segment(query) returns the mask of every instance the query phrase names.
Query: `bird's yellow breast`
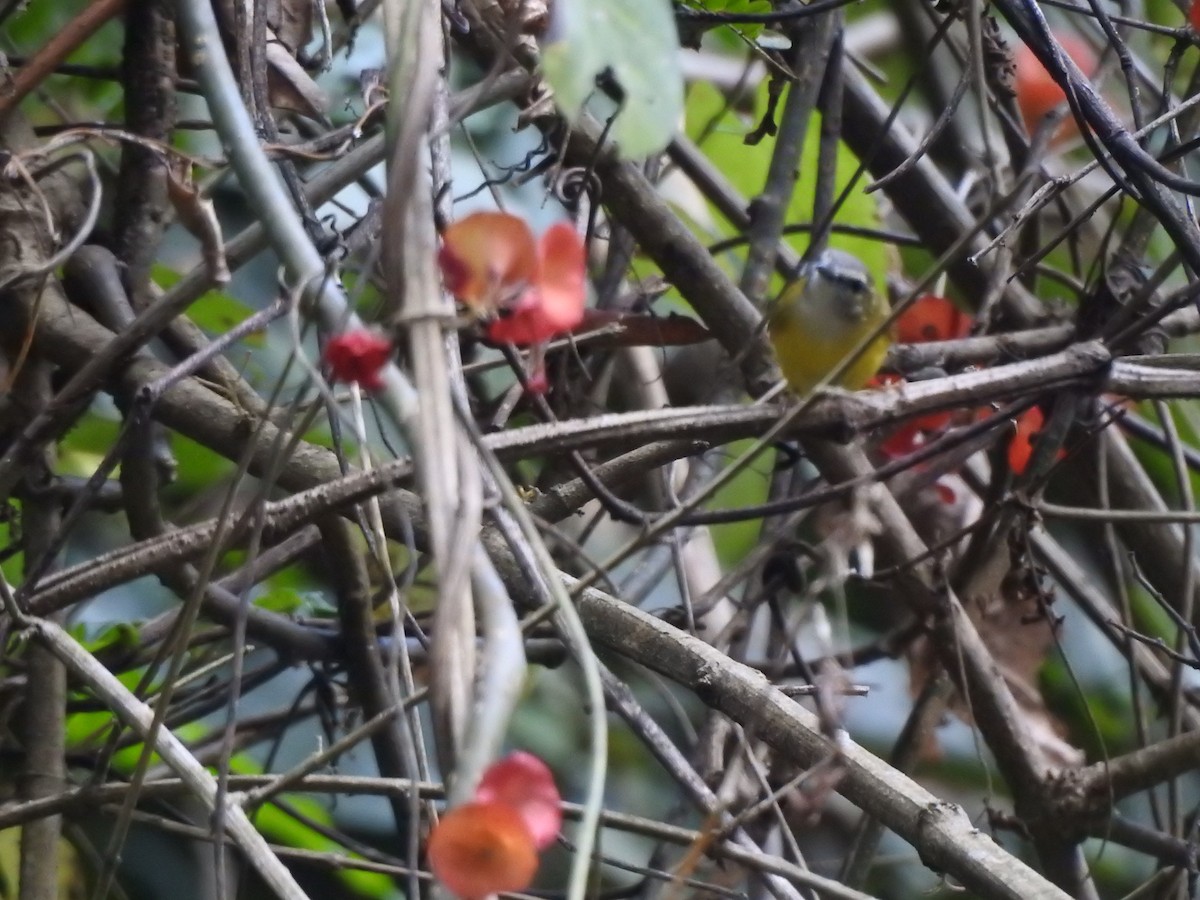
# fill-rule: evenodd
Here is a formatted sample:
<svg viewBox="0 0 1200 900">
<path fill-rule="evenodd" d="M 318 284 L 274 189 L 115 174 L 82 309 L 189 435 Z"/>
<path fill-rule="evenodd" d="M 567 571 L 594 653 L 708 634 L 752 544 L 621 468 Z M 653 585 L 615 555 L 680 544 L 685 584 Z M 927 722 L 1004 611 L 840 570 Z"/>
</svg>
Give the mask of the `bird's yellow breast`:
<svg viewBox="0 0 1200 900">
<path fill-rule="evenodd" d="M 887 302 L 873 292 L 864 308 L 852 310 L 852 300 L 828 281 L 816 282 L 803 278 L 786 288 L 768 315 L 768 333 L 781 369 L 792 391 L 799 395 L 807 394 L 839 365 L 864 340 L 881 325 L 888 315 Z M 851 390 L 863 387 L 881 367 L 890 342 L 889 336 L 885 332 L 873 340 L 850 366 L 833 384 Z"/>
<path fill-rule="evenodd" d="M 846 335 L 831 336 L 796 327 L 795 321 L 773 319 L 769 327 L 771 339 L 781 369 L 792 391 L 799 395 L 807 394 L 822 381 L 872 329 L 864 329 L 849 340 L 842 340 Z M 852 390 L 863 387 L 878 371 L 886 355 L 890 342 L 885 334 L 874 340 L 834 384 Z"/>
</svg>

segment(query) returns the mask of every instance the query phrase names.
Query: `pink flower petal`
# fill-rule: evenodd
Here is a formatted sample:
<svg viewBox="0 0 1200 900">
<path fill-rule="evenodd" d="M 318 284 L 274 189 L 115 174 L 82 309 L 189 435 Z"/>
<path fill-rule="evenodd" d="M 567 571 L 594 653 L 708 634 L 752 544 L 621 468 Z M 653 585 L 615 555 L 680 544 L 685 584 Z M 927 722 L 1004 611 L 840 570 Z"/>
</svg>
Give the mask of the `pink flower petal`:
<svg viewBox="0 0 1200 900">
<path fill-rule="evenodd" d="M 526 380 L 527 393 L 534 395 L 545 395 L 549 388 L 549 382 L 545 367 L 544 360 L 539 360 L 535 366 L 527 373 Z"/>
<path fill-rule="evenodd" d="M 540 850 L 554 842 L 562 824 L 561 799 L 551 771 L 544 762 L 532 754 L 517 750 L 495 763 L 487 769 L 476 791 L 475 800 L 481 803 L 494 802 L 510 806 L 521 815 L 533 838 L 535 846 Z"/>
<path fill-rule="evenodd" d="M 540 269 L 538 283 L 543 317 L 546 323 L 560 333 L 568 332 L 582 322 L 586 297 L 586 253 L 582 239 L 569 223 L 556 223 L 547 230 L 538 243 Z"/>
<path fill-rule="evenodd" d="M 585 249 L 581 239 L 572 226 L 566 223 L 557 223 L 546 232 L 538 243 L 540 266 L 536 283 L 505 309 L 501 310 L 497 319 L 487 326 L 489 340 L 526 347 L 545 342 L 575 328 L 583 321 L 586 297 Z"/>
</svg>

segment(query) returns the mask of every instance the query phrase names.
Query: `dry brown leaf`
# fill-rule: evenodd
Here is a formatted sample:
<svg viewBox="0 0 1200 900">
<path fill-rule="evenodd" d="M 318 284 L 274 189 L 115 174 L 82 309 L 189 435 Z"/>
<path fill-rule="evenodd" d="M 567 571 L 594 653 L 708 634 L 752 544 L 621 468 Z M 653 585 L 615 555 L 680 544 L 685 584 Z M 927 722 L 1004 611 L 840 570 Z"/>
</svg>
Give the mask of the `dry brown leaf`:
<svg viewBox="0 0 1200 900">
<path fill-rule="evenodd" d="M 170 165 L 168 169 L 167 191 L 169 199 L 181 224 L 200 241 L 209 277 L 218 287 L 228 283 L 231 276 L 225 259 L 223 236 L 212 201 L 204 195 L 195 184 L 188 166 Z"/>
<path fill-rule="evenodd" d="M 1055 630 L 1060 626 L 1046 607 L 1049 601 L 1041 584 L 1041 575 L 1026 559 L 1018 545 L 993 555 L 989 576 L 975 581 L 980 587 L 962 599 L 966 611 L 996 663 L 1023 716 L 1023 721 L 1040 769 L 1047 772 L 1081 765 L 1085 758 L 1083 752 L 1065 740 L 1065 729 L 1048 708 L 1038 686 L 1038 674 L 1048 655 L 1055 646 Z M 940 665 L 928 638 L 920 638 L 911 645 L 908 653 L 911 689 L 915 697 Z M 968 724 L 972 722 L 970 710 L 957 698 L 950 706 L 951 711 Z M 936 737 L 932 735 L 922 754 L 928 759 L 937 757 Z"/>
<path fill-rule="evenodd" d="M 266 37 L 264 53 L 267 65 L 267 88 L 269 104 L 274 108 L 294 112 L 323 121 L 329 106 L 328 97 L 297 59 L 297 55 L 312 37 L 312 8 L 309 0 L 269 0 L 266 11 Z M 217 7 L 219 25 L 231 59 L 238 58 L 235 22 L 239 21 L 233 0 L 219 0 Z M 187 75 L 186 54 L 180 54 L 181 74 Z"/>
<path fill-rule="evenodd" d="M 294 56 L 308 43 L 312 35 L 312 24 L 313 0 L 267 0 L 265 12 L 267 24 L 277 40 L 281 42 Z"/>
<path fill-rule="evenodd" d="M 698 321 L 688 316 L 672 313 L 665 316 L 622 312 L 589 308 L 585 311 L 583 321 L 573 332 L 579 334 L 611 326 L 614 330 L 612 334 L 593 343 L 593 346 L 612 347 L 647 346 L 678 346 L 694 344 L 712 339 L 712 334 Z"/>
</svg>

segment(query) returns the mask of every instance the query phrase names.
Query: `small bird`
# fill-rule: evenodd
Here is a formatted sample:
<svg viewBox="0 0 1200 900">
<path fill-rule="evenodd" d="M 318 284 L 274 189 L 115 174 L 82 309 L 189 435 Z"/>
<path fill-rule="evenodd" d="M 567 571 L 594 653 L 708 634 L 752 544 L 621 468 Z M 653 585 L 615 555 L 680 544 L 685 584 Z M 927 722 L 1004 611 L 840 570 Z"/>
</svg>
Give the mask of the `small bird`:
<svg viewBox="0 0 1200 900">
<path fill-rule="evenodd" d="M 767 313 L 767 330 L 781 369 L 792 391 L 801 396 L 806 395 L 886 319 L 889 313 L 888 303 L 874 288 L 871 274 L 858 258 L 842 250 L 828 248 L 802 267 L 797 278 L 785 287 Z M 872 341 L 834 384 L 853 391 L 864 386 L 881 366 L 891 340 L 886 331 Z"/>
</svg>

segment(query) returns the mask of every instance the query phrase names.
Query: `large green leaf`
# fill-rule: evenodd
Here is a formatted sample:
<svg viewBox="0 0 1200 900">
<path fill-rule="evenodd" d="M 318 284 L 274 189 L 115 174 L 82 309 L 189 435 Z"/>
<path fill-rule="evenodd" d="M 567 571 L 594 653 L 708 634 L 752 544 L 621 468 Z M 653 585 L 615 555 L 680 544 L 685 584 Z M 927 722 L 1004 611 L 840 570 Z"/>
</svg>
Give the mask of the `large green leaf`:
<svg viewBox="0 0 1200 900">
<path fill-rule="evenodd" d="M 720 489 L 706 505 L 707 509 L 717 510 L 749 507 L 765 502 L 768 498 L 772 454 L 764 454 L 753 464 L 742 471 Z M 741 561 L 760 540 L 763 522 L 762 518 L 748 518 L 744 520 L 710 526 L 716 551 L 722 564 L 729 567 Z M 736 459 L 752 445 L 754 440 L 732 442 L 728 448 L 728 459 Z"/>
<path fill-rule="evenodd" d="M 721 93 L 707 83 L 696 83 L 689 91 L 687 103 L 687 129 L 690 136 L 699 141 L 705 154 L 743 196 L 753 198 L 763 190 L 774 144 L 768 140 L 755 145 L 744 144 L 745 135 L 753 130 L 767 110 L 767 87 L 764 81 L 756 95 L 753 113 L 748 115 L 732 107 Z M 820 135 L 820 118 L 815 112 L 808 126 L 798 168 L 798 177 L 786 216 L 787 225 L 811 222 L 816 184 L 816 172 Z M 896 254 L 891 246 L 869 238 L 835 233 L 829 243 L 857 256 L 873 274 L 879 289 L 883 288 L 887 276 L 896 266 Z M 868 228 L 879 227 L 879 218 L 875 196 L 863 192 L 868 179 L 860 179 L 834 217 L 836 224 Z M 836 193 L 840 195 L 858 165 L 858 160 L 845 144 L 839 144 L 837 157 Z M 787 235 L 786 241 L 799 252 L 803 252 L 809 242 L 807 231 Z M 729 223 L 719 219 L 711 224 L 717 236 L 732 236 L 736 231 Z M 724 258 L 735 277 L 740 273 L 742 254 Z M 778 278 L 774 285 L 775 291 L 783 285 Z"/>
<path fill-rule="evenodd" d="M 704 0 L 695 7 L 711 12 L 724 13 L 732 15 L 759 15 L 772 12 L 772 4 L 766 0 Z M 714 29 L 721 43 L 735 48 L 743 41 L 755 42 L 764 31 L 764 25 L 750 22 L 746 22 L 731 26 L 724 26 Z"/>
<path fill-rule="evenodd" d="M 680 68 L 678 35 L 670 3 L 665 0 L 556 0 L 552 33 L 543 49 L 543 72 L 553 89 L 560 109 L 570 120 L 576 119 L 595 90 L 596 77 L 609 70 L 625 95 L 611 133 L 624 157 L 641 157 L 663 150 L 679 128 L 683 107 L 683 82 Z"/>
</svg>

